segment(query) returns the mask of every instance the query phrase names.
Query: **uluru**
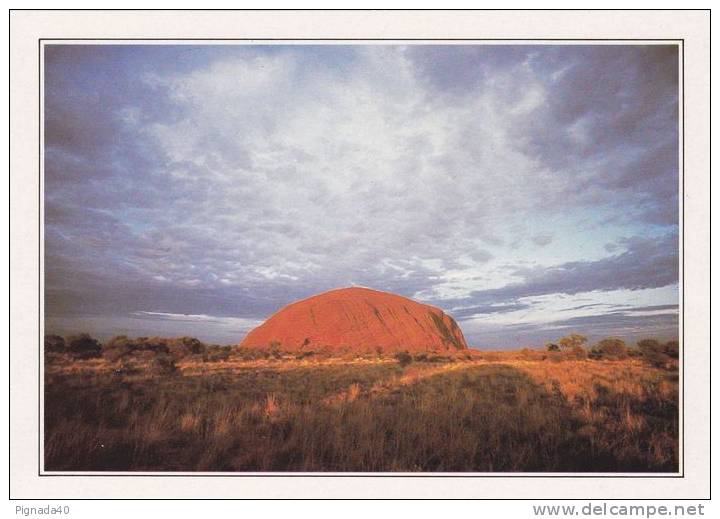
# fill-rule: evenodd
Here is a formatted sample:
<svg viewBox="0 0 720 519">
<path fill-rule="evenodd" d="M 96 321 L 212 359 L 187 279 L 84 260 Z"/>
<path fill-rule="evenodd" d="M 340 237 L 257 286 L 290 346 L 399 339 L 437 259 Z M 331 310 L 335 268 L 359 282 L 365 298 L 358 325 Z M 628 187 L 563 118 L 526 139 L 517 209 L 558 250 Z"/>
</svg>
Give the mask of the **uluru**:
<svg viewBox="0 0 720 519">
<path fill-rule="evenodd" d="M 239 346 L 251 348 L 263 348 L 276 347 L 284 351 L 374 352 L 378 353 L 413 352 L 442 352 L 464 350 L 468 347 L 462 332 L 454 319 L 439 309 L 395 294 L 359 287 L 349 287 L 329 291 L 290 304 L 280 310 L 246 336 Z"/>
</svg>

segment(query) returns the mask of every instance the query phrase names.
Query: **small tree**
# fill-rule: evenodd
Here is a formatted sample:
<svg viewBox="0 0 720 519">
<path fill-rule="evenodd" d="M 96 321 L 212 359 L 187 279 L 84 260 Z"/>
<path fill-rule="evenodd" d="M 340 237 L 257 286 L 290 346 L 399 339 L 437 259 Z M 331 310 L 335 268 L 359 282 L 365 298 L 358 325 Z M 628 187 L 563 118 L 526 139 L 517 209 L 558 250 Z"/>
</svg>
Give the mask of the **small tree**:
<svg viewBox="0 0 720 519">
<path fill-rule="evenodd" d="M 587 341 L 587 337 L 579 334 L 571 334 L 560 339 L 558 342 L 560 349 L 565 350 L 569 350 L 571 351 L 579 347 L 581 348 Z"/>
<path fill-rule="evenodd" d="M 587 341 L 587 337 L 579 334 L 572 334 L 559 339 L 558 344 L 559 348 L 564 352 L 566 358 L 580 360 L 587 358 L 587 354 L 583 346 Z"/>
</svg>

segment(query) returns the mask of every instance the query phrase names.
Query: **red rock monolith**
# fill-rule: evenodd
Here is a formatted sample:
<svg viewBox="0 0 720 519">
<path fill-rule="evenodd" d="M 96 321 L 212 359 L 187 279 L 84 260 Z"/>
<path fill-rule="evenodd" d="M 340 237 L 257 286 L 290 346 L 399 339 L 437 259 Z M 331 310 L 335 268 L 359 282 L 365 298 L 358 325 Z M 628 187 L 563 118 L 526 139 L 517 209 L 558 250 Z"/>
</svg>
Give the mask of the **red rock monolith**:
<svg viewBox="0 0 720 519">
<path fill-rule="evenodd" d="M 374 353 L 390 353 L 404 351 L 413 353 L 428 352 L 442 352 L 466 350 L 468 346 L 457 323 L 440 309 L 393 294 L 365 288 L 353 287 L 329 291 L 288 305 L 270 317 L 267 321 L 250 332 L 242 342 L 240 346 L 251 348 L 276 348 L 282 351 L 316 351 Z"/>
</svg>

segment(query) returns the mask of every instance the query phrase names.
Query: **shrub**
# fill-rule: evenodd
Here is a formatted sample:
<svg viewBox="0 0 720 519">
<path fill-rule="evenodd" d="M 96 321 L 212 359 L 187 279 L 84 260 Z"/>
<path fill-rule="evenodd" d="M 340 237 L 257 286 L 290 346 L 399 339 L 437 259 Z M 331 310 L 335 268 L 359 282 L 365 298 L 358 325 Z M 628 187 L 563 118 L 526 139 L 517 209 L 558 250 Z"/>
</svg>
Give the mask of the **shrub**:
<svg viewBox="0 0 720 519">
<path fill-rule="evenodd" d="M 666 367 L 674 359 L 678 359 L 679 347 L 677 341 L 670 341 L 662 345 L 659 341 L 652 339 L 643 339 L 637 343 L 641 355 L 647 362 L 656 367 Z"/>
<path fill-rule="evenodd" d="M 278 359 L 282 358 L 282 353 L 281 349 L 282 345 L 279 341 L 272 341 L 269 346 L 268 357 L 272 357 L 276 359 Z"/>
<path fill-rule="evenodd" d="M 608 338 L 600 341 L 592 348 L 589 356 L 594 359 L 617 360 L 628 358 L 628 350 L 626 344 L 621 339 L 613 338 Z"/>
<path fill-rule="evenodd" d="M 409 365 L 413 360 L 412 356 L 406 351 L 402 352 L 398 352 L 394 357 L 399 363 L 402 367 Z"/>
<path fill-rule="evenodd" d="M 177 373 L 177 368 L 175 364 L 172 356 L 166 353 L 162 353 L 155 356 L 152 361 L 150 368 L 152 372 L 157 374 L 164 375 L 171 375 Z"/>
<path fill-rule="evenodd" d="M 65 341 L 63 337 L 56 335 L 46 335 L 44 341 L 44 348 L 46 353 L 52 352 L 57 353 L 65 352 L 66 348 Z"/>
<path fill-rule="evenodd" d="M 586 350 L 582 346 L 578 345 L 574 345 L 562 353 L 566 359 L 573 360 L 583 360 L 587 358 L 588 354 Z"/>
<path fill-rule="evenodd" d="M 160 354 L 168 354 L 170 350 L 167 345 L 167 339 L 142 337 L 135 339 L 131 339 L 126 336 L 116 336 L 109 341 L 102 349 L 102 353 L 104 357 L 113 362 L 130 355 L 135 356 L 150 357 Z"/>
<path fill-rule="evenodd" d="M 102 356 L 113 362 L 131 353 L 134 349 L 134 345 L 126 336 L 115 336 L 102 347 Z"/>
<path fill-rule="evenodd" d="M 87 333 L 83 333 L 81 334 L 72 336 L 67 339 L 67 350 L 74 358 L 84 359 L 98 357 L 101 355 L 101 347 L 99 343 Z"/>
<path fill-rule="evenodd" d="M 628 347 L 628 357 L 633 358 L 643 357 L 642 356 L 642 352 L 636 347 Z"/>
<path fill-rule="evenodd" d="M 204 350 L 202 354 L 202 358 L 203 362 L 223 362 L 229 359 L 232 351 L 232 347 L 228 346 L 223 346 L 215 345 L 206 347 L 203 345 Z"/>
<path fill-rule="evenodd" d="M 654 339 L 643 339 L 637 342 L 637 347 L 641 353 L 657 351 L 661 351 L 662 347 L 658 341 Z"/>
<path fill-rule="evenodd" d="M 238 358 L 243 361 L 256 360 L 260 359 L 265 357 L 266 352 L 258 349 L 253 349 L 245 347 L 236 346 L 230 348 L 230 353 L 229 358 Z"/>
<path fill-rule="evenodd" d="M 552 343 L 548 343 L 546 346 L 546 350 L 550 352 L 555 352 L 560 351 L 560 347 L 556 344 Z"/>
<path fill-rule="evenodd" d="M 171 339 L 166 342 L 170 353 L 175 360 L 178 360 L 193 355 L 202 355 L 207 349 L 206 345 L 196 338 L 192 337 L 183 337 L 176 339 Z"/>
<path fill-rule="evenodd" d="M 114 375 L 119 376 L 132 375 L 142 373 L 156 375 L 169 375 L 178 373 L 174 358 L 169 353 L 166 348 L 158 348 L 156 344 L 144 337 L 135 342 L 122 337 L 113 338 L 114 347 L 103 350 L 103 356 L 114 362 L 118 363 L 120 367 L 114 370 Z"/>
<path fill-rule="evenodd" d="M 679 358 L 679 342 L 676 340 L 672 340 L 667 342 L 664 346 L 664 350 L 665 354 L 672 358 L 677 359 Z"/>
</svg>

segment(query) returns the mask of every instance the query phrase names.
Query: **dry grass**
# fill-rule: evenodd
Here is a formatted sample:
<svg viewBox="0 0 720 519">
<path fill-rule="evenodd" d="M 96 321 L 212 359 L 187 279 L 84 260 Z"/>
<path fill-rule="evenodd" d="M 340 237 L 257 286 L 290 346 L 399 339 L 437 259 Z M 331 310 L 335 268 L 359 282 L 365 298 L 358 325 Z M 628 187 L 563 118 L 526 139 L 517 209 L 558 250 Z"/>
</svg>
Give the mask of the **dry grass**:
<svg viewBox="0 0 720 519">
<path fill-rule="evenodd" d="M 634 360 L 545 362 L 515 353 L 498 354 L 472 361 L 445 363 L 413 363 L 404 367 L 390 360 L 255 360 L 208 363 L 180 362 L 178 372 L 161 376 L 141 370 L 123 371 L 103 360 L 48 363 L 46 371 L 45 406 L 45 464 L 47 470 L 260 471 L 488 471 L 668 472 L 678 470 L 678 372 L 657 369 Z"/>
</svg>

